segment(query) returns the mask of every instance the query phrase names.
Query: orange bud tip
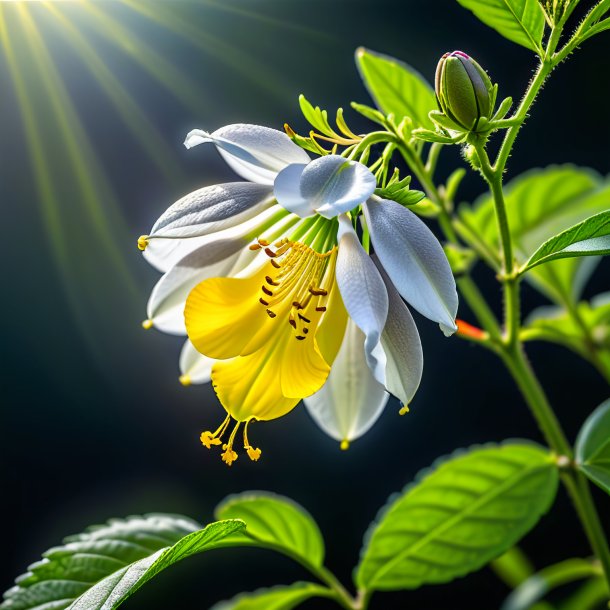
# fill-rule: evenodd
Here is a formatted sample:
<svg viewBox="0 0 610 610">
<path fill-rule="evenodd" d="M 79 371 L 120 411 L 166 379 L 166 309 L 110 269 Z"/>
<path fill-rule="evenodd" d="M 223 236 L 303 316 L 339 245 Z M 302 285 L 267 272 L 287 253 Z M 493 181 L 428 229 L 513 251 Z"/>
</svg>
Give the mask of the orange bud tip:
<svg viewBox="0 0 610 610">
<path fill-rule="evenodd" d="M 458 329 L 456 335 L 476 340 L 484 340 L 488 338 L 488 334 L 483 330 L 457 318 L 456 323 Z"/>
</svg>

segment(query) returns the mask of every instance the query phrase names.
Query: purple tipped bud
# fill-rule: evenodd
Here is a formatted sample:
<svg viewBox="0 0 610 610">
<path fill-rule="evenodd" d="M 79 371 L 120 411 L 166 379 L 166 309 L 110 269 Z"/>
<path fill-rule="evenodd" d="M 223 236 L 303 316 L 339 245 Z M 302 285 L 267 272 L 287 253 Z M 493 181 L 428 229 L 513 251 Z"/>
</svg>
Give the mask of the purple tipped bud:
<svg viewBox="0 0 610 610">
<path fill-rule="evenodd" d="M 435 79 L 436 96 L 441 111 L 457 124 L 466 130 L 476 130 L 480 117 L 490 118 L 493 110 L 492 105 L 492 98 L 493 86 L 487 74 L 476 61 L 461 51 L 455 51 L 443 55 L 437 67 Z"/>
</svg>

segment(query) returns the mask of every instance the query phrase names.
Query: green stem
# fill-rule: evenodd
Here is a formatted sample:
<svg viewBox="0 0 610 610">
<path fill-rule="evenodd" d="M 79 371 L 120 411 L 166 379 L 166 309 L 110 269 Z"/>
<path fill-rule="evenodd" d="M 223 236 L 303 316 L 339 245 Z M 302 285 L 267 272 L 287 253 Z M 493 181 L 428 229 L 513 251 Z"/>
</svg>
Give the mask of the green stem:
<svg viewBox="0 0 610 610">
<path fill-rule="evenodd" d="M 571 462 L 573 455 L 572 449 L 550 404 L 537 378 L 525 356 L 521 344 L 514 348 L 501 351 L 501 357 L 524 396 L 550 448 L 559 456 L 566 456 Z M 610 585 L 610 550 L 586 480 L 580 472 L 571 469 L 562 471 L 562 479 L 574 505 L 594 553 L 600 561 L 606 580 Z"/>
</svg>

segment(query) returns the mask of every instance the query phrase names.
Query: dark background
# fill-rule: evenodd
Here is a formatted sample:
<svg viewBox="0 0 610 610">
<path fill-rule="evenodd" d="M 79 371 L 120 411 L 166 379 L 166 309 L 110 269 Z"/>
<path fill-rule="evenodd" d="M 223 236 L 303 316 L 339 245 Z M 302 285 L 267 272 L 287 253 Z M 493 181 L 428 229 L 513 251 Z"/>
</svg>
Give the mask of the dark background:
<svg viewBox="0 0 610 610">
<path fill-rule="evenodd" d="M 60 3 L 54 13 L 36 3 L 0 5 L 0 12 L 36 125 L 28 140 L 7 47 L 0 49 L 0 225 L 3 257 L 0 308 L 1 470 L 3 523 L 0 586 L 4 590 L 40 553 L 69 534 L 109 518 L 149 512 L 178 512 L 206 522 L 225 495 L 250 489 L 272 490 L 297 500 L 316 517 L 327 540 L 327 565 L 348 583 L 357 559 L 363 533 L 386 498 L 439 456 L 468 445 L 517 437 L 541 440 L 537 428 L 507 374 L 493 356 L 456 338 L 445 339 L 435 325 L 418 317 L 426 359 L 425 375 L 409 416 L 400 419 L 393 401 L 373 430 L 346 452 L 322 434 L 300 406 L 285 418 L 252 428 L 264 457 L 255 465 L 243 457 L 230 469 L 198 443 L 198 434 L 219 422 L 223 413 L 210 387 L 182 388 L 177 382 L 180 339 L 141 329 L 147 296 L 159 275 L 140 257 L 134 242 L 172 201 L 200 186 L 235 179 L 211 147 L 187 151 L 181 146 L 186 131 L 198 127 L 211 130 L 232 122 L 253 122 L 280 128 L 286 120 L 301 133 L 307 129 L 298 109 L 298 93 L 331 111 L 354 100 L 370 104 L 353 64 L 353 50 L 360 45 L 401 58 L 432 80 L 437 58 L 445 51 L 461 48 L 477 58 L 500 85 L 500 95 L 520 96 L 536 64 L 531 54 L 483 26 L 453 0 L 261 0 L 139 2 L 153 12 L 169 9 L 181 27 L 157 23 L 122 2 Z M 593 39 L 553 76 L 540 98 L 508 164 L 511 177 L 530 167 L 570 161 L 606 173 L 610 171 L 608 104 L 609 36 Z M 202 609 L 234 593 L 309 577 L 287 559 L 256 550 L 224 550 L 196 557 L 164 573 L 124 606 L 131 609 Z M 530 345 L 529 352 L 571 439 L 588 413 L 609 395 L 606 385 L 593 369 L 562 348 Z M 446 585 L 375 597 L 371 608 L 497 609 L 508 590 L 489 569 Z M 562 490 L 552 511 L 522 543 L 538 567 L 590 550 Z M 149 121 L 140 144 L 94 73 L 101 60 L 136 105 L 128 124 Z M 42 43 L 65 93 L 54 101 L 37 41 Z M 93 57 L 74 49 L 57 13 L 73 24 L 93 51 Z M 586 291 L 587 296 L 610 288 L 607 263 L 599 268 Z M 476 273 L 498 312 L 501 298 L 492 277 L 482 268 Z M 466 180 L 461 199 L 473 198 L 483 190 L 478 177 Z M 441 176 L 461 161 L 453 149 L 442 156 Z M 18 11 L 26 10 L 39 35 L 28 34 Z M 526 310 L 545 301 L 525 287 Z M 610 500 L 599 493 L 600 511 L 608 527 Z M 367 127 L 348 112 L 353 126 Z M 44 166 L 53 188 L 44 187 Z M 464 307 L 459 317 L 471 319 Z"/>
</svg>

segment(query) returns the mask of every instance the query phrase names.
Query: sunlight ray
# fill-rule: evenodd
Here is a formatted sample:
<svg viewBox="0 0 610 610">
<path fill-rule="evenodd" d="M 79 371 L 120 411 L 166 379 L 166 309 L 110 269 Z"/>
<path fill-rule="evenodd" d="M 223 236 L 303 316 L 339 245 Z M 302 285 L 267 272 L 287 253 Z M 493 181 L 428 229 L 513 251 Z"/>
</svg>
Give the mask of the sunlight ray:
<svg viewBox="0 0 610 610">
<path fill-rule="evenodd" d="M 163 5 L 155 5 L 154 9 L 149 5 L 142 4 L 136 0 L 121 0 L 126 5 L 132 10 L 180 36 L 207 54 L 212 56 L 229 66 L 241 77 L 247 79 L 258 87 L 263 87 L 266 94 L 271 94 L 278 98 L 292 101 L 293 97 L 286 86 L 286 82 L 271 72 L 268 66 L 257 60 L 252 56 L 205 30 L 194 25 Z"/>
<path fill-rule="evenodd" d="M 127 243 L 128 237 L 122 215 L 118 209 L 115 198 L 108 183 L 104 177 L 101 168 L 74 107 L 68 95 L 31 16 L 25 7 L 21 5 L 17 8 L 24 34 L 24 38 L 30 47 L 33 60 L 39 71 L 40 81 L 46 89 L 49 103 L 57 121 L 71 163 L 83 197 L 83 202 L 91 217 L 97 236 L 109 259 L 113 261 L 127 289 L 137 295 L 131 276 L 114 242 Z"/>
<path fill-rule="evenodd" d="M 103 37 L 129 56 L 152 77 L 169 91 L 195 116 L 199 116 L 203 109 L 205 102 L 204 94 L 200 88 L 194 85 L 192 80 L 180 70 L 119 22 L 93 3 L 89 3 L 84 7 L 91 18 L 85 22 L 92 27 Z"/>
<path fill-rule="evenodd" d="M 183 184 L 186 178 L 183 170 L 176 160 L 177 156 L 168 152 L 167 144 L 154 124 L 142 113 L 141 109 L 82 34 L 58 8 L 51 3 L 43 4 L 53 16 L 52 22 L 58 27 L 65 39 L 75 50 L 78 56 L 93 74 L 121 117 L 125 125 L 140 144 L 145 153 L 150 157 L 160 171 L 173 183 Z"/>
</svg>

